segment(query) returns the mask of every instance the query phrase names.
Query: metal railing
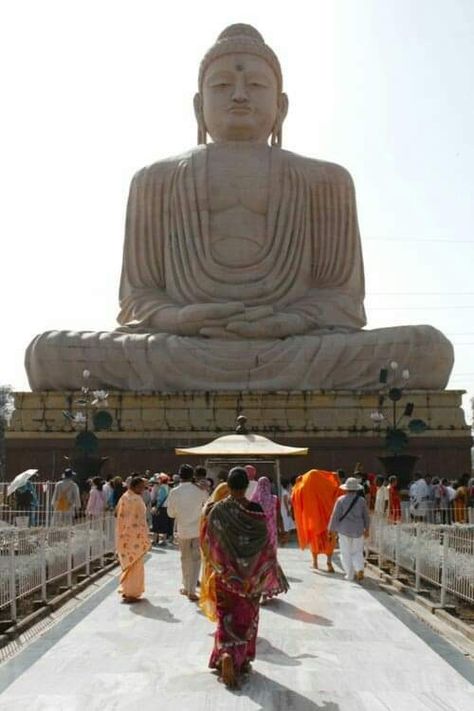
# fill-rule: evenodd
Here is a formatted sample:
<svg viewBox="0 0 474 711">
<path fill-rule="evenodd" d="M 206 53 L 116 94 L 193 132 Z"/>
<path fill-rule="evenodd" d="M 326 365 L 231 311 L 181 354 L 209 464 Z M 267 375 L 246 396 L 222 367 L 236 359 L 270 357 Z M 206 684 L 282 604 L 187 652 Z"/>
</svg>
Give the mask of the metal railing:
<svg viewBox="0 0 474 711">
<path fill-rule="evenodd" d="M 54 512 L 51 508 L 45 509 L 39 508 L 21 509 L 7 508 L 0 506 L 0 530 L 11 527 L 24 528 L 46 527 L 62 525 L 70 525 L 85 522 L 88 517 L 82 512 L 77 516 L 72 513 L 68 514 L 59 514 Z"/>
<path fill-rule="evenodd" d="M 88 575 L 94 562 L 98 561 L 103 565 L 105 556 L 115 551 L 115 517 L 111 513 L 75 525 L 44 528 L 18 528 L 14 527 L 0 530 L 0 614 L 9 609 L 9 619 L 15 621 L 17 617 L 17 602 L 37 591 L 39 600 L 47 603 L 47 584 L 64 579 L 66 588 L 72 585 L 73 573 L 82 570 Z"/>
<path fill-rule="evenodd" d="M 35 495 L 32 503 L 27 506 L 19 506 L 15 494 L 7 496 L 8 482 L 0 482 L 0 529 L 11 526 L 15 526 L 21 528 L 42 526 L 71 525 L 86 520 L 85 508 L 87 503 L 88 493 L 81 494 L 82 504 L 81 512 L 73 516 L 64 514 L 61 522 L 61 515 L 55 513 L 51 504 L 56 483 L 50 481 L 42 482 L 31 481 Z"/>
<path fill-rule="evenodd" d="M 391 522 L 385 517 L 374 515 L 372 519 L 368 544 L 369 550 L 377 554 L 379 567 L 388 562 L 393 563 L 396 576 L 402 569 L 415 575 L 415 589 L 420 591 L 422 579 L 440 590 L 440 606 L 446 606 L 448 592 L 459 599 L 474 603 L 474 525 L 467 524 L 439 525 L 422 522 Z"/>
<path fill-rule="evenodd" d="M 402 501 L 398 512 L 395 516 L 403 522 L 412 522 L 415 520 L 426 523 L 450 525 L 456 523 L 465 523 L 474 524 L 474 506 L 463 506 L 455 505 L 453 501 L 448 506 L 441 508 L 437 506 L 427 504 L 416 510 L 411 507 L 409 501 Z M 389 511 L 385 514 L 389 518 Z"/>
<path fill-rule="evenodd" d="M 42 509 L 49 509 L 56 482 L 50 481 L 35 481 L 34 479 L 29 481 L 32 485 L 35 493 L 36 507 Z M 8 496 L 7 492 L 9 484 L 9 482 L 0 481 L 0 506 L 6 507 L 11 506 L 14 508 L 15 495 Z"/>
</svg>

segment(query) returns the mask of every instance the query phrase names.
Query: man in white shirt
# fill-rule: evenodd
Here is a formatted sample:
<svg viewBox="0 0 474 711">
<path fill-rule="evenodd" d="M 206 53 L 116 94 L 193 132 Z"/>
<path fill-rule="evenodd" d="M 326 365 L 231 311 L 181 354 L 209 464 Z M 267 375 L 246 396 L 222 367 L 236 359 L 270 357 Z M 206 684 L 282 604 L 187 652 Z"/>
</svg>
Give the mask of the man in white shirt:
<svg viewBox="0 0 474 711">
<path fill-rule="evenodd" d="M 74 473 L 71 468 L 66 468 L 63 473 L 63 479 L 56 484 L 51 502 L 53 510 L 53 525 L 72 525 L 75 513 L 78 513 L 81 508 L 81 501 L 79 488 L 73 480 Z"/>
<path fill-rule="evenodd" d="M 168 499 L 168 515 L 176 520 L 181 558 L 182 576 L 182 586 L 180 592 L 192 601 L 197 601 L 196 588 L 199 576 L 201 561 L 199 531 L 202 508 L 208 497 L 207 492 L 201 489 L 192 482 L 194 471 L 190 465 L 184 464 L 179 468 L 180 484 L 171 490 Z"/>
<path fill-rule="evenodd" d="M 409 490 L 410 502 L 410 512 L 414 520 L 422 520 L 426 518 L 430 496 L 430 488 L 427 480 L 428 475 L 424 476 L 420 473 L 415 473 L 415 480 L 411 485 Z"/>
<path fill-rule="evenodd" d="M 374 513 L 379 516 L 383 516 L 387 513 L 389 504 L 389 491 L 386 485 L 386 480 L 380 475 L 376 477 L 377 494 L 375 498 Z"/>
<path fill-rule="evenodd" d="M 249 481 L 249 483 L 245 495 L 246 500 L 251 500 L 254 493 L 255 493 L 257 486 L 257 472 L 256 468 L 252 465 L 247 465 L 243 468 L 245 468 Z"/>
</svg>

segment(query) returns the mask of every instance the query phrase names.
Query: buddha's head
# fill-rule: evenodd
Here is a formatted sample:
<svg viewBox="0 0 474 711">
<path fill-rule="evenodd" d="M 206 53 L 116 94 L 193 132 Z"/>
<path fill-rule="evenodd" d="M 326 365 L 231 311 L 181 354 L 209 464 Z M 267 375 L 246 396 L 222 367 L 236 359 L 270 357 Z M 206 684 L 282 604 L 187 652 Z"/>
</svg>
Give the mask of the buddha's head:
<svg viewBox="0 0 474 711">
<path fill-rule="evenodd" d="M 272 145 L 281 145 L 282 125 L 288 109 L 288 98 L 282 91 L 282 76 L 279 62 L 275 54 L 265 43 L 259 32 L 249 25 L 237 24 L 228 27 L 220 34 L 215 44 L 207 53 L 201 63 L 199 75 L 199 91 L 193 100 L 198 126 L 198 143 L 205 143 L 208 133 L 214 142 L 239 141 L 266 143 L 270 136 Z"/>
</svg>

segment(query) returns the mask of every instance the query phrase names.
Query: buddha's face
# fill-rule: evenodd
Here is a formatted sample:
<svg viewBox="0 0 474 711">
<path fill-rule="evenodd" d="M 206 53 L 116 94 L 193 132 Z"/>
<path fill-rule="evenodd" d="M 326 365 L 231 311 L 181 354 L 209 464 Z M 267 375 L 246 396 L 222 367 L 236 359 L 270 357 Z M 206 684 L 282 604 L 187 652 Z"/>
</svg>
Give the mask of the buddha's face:
<svg viewBox="0 0 474 711">
<path fill-rule="evenodd" d="M 242 53 L 219 56 L 209 65 L 204 76 L 201 100 L 202 104 L 201 108 L 206 129 L 215 142 L 236 141 L 245 141 L 266 142 L 274 127 L 280 114 L 283 95 L 278 94 L 277 78 L 269 64 L 263 59 L 254 55 Z"/>
</svg>

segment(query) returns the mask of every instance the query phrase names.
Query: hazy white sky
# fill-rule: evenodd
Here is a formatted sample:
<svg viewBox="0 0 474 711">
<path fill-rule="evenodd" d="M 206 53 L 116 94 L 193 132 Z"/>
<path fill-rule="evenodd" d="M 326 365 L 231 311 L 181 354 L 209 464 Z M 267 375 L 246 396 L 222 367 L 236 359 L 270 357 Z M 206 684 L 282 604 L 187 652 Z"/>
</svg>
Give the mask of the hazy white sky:
<svg viewBox="0 0 474 711">
<path fill-rule="evenodd" d="M 241 0 L 237 3 L 130 0 L 14 0 L 0 9 L 0 57 L 3 73 L 0 124 L 0 192 L 2 340 L 0 351 L 0 382 L 28 390 L 23 364 L 24 349 L 35 334 L 50 329 L 112 330 L 117 310 L 124 218 L 129 181 L 137 168 L 196 144 L 192 103 L 200 58 L 225 26 L 236 21 L 254 24 L 280 57 L 291 108 L 284 129 L 284 148 L 345 165 L 354 176 L 365 259 L 369 327 L 428 322 L 444 331 L 456 345 L 456 363 L 450 386 L 474 394 L 474 289 L 472 278 L 474 256 L 473 137 L 474 2 L 470 0 L 323 0 L 275 2 Z"/>
</svg>

